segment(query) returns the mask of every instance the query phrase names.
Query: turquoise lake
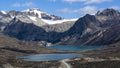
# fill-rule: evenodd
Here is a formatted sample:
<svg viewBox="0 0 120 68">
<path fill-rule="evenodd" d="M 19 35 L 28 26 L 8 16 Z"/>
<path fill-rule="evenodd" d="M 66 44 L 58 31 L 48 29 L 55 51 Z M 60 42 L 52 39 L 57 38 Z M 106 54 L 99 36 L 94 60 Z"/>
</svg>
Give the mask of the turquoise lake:
<svg viewBox="0 0 120 68">
<path fill-rule="evenodd" d="M 79 56 L 79 58 L 83 56 L 82 54 L 65 54 L 67 53 L 63 54 L 58 54 L 60 53 L 56 54 L 40 54 L 27 56 L 23 56 L 19 57 L 19 59 L 27 61 L 45 61 L 58 60 L 69 59 L 74 58 L 78 58 Z M 100 49 L 104 47 L 102 46 L 47 46 L 46 48 L 60 50 L 65 50 L 74 51 L 78 51 L 89 50 Z"/>
<path fill-rule="evenodd" d="M 56 46 L 46 46 L 46 48 L 59 50 L 63 50 L 76 51 L 87 50 L 91 50 L 103 48 L 103 46 L 68 46 L 58 45 Z"/>
<path fill-rule="evenodd" d="M 19 59 L 27 61 L 45 61 L 58 60 L 68 59 L 82 57 L 82 55 L 78 54 L 38 54 L 38 55 L 24 56 L 19 57 Z"/>
</svg>

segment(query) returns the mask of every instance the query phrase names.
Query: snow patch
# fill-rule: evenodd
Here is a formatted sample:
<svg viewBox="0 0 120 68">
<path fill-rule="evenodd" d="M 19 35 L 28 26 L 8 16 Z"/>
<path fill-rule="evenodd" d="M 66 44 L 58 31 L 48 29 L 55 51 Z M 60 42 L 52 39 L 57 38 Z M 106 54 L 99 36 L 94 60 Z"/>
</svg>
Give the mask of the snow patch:
<svg viewBox="0 0 120 68">
<path fill-rule="evenodd" d="M 93 29 L 88 28 L 87 27 L 86 32 L 89 32 Z"/>
<path fill-rule="evenodd" d="M 102 31 L 97 35 L 100 36 L 103 32 Z"/>
<path fill-rule="evenodd" d="M 41 18 L 41 14 L 44 13 L 46 13 L 36 8 L 33 8 L 31 9 L 24 10 L 24 12 L 28 12 L 36 14 L 38 14 L 38 17 Z"/>
<path fill-rule="evenodd" d="M 0 29 L 2 32 L 5 28 L 5 26 L 2 26 Z"/>
<path fill-rule="evenodd" d="M 79 19 L 77 18 L 75 19 L 69 19 L 57 20 L 51 20 L 41 19 L 42 21 L 46 23 L 51 25 L 54 24 L 58 24 L 63 23 L 69 21 L 75 21 Z"/>
<path fill-rule="evenodd" d="M 37 17 L 29 16 L 28 16 L 31 20 L 36 21 L 37 21 L 36 18 Z"/>
<path fill-rule="evenodd" d="M 4 11 L 0 11 L 4 14 L 8 14 Z"/>
</svg>

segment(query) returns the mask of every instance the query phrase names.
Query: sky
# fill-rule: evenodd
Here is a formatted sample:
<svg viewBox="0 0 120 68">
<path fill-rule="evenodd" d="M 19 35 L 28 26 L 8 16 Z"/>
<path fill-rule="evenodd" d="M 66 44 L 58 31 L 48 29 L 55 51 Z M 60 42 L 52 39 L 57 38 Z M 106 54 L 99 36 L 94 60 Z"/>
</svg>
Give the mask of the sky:
<svg viewBox="0 0 120 68">
<path fill-rule="evenodd" d="M 63 17 L 64 18 L 78 18 L 85 15 L 86 14 L 94 14 L 99 10 L 103 11 L 101 10 L 108 8 L 113 8 L 120 11 L 120 0 L 1 0 L 0 3 L 0 10 L 8 11 L 12 10 L 21 11 L 31 8 L 37 8 L 41 9 L 41 10 L 46 12 L 52 14 Z"/>
</svg>

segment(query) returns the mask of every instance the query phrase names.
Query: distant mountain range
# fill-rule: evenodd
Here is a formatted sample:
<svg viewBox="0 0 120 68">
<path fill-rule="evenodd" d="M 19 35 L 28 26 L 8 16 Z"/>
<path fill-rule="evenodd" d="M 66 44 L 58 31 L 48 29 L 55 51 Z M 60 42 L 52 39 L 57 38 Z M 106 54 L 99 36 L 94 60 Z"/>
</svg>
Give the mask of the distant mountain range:
<svg viewBox="0 0 120 68">
<path fill-rule="evenodd" d="M 6 25 L 7 23 L 11 23 L 9 22 L 15 18 L 18 19 L 23 22 L 26 23 L 32 23 L 37 26 L 41 26 L 49 24 L 47 25 L 50 25 L 60 23 L 62 23 L 70 20 L 64 19 L 62 17 L 47 13 L 39 9 L 35 8 L 30 8 L 32 9 L 28 9 L 23 11 L 18 11 L 12 10 L 8 12 L 2 11 L 0 11 L 0 19 L 1 25 L 0 26 Z M 76 21 L 76 19 L 71 19 L 71 21 Z"/>
<path fill-rule="evenodd" d="M 120 12 L 116 10 L 112 9 L 106 9 L 102 11 L 98 11 L 95 15 L 91 15 L 87 14 L 84 16 L 78 19 L 64 19 L 61 17 L 54 15 L 49 14 L 38 9 L 29 9 L 27 10 L 22 12 L 18 11 L 11 11 L 7 12 L 3 11 L 0 12 L 0 23 L 1 33 L 3 33 L 5 35 L 16 38 L 22 40 L 31 41 L 42 42 L 46 43 L 44 45 L 50 44 L 57 45 L 107 45 L 119 42 L 120 40 Z"/>
</svg>

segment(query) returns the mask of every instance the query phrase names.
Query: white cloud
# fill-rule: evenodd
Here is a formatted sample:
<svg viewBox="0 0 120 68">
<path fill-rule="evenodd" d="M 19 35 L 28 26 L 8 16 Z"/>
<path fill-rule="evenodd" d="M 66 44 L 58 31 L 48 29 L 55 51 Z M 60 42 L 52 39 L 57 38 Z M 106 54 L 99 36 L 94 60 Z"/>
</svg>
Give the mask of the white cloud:
<svg viewBox="0 0 120 68">
<path fill-rule="evenodd" d="M 67 13 L 75 13 L 84 15 L 85 14 L 92 14 L 92 15 L 96 13 L 98 10 L 96 7 L 92 6 L 85 6 L 85 7 L 75 10 L 68 9 L 68 8 L 57 10 L 58 12 Z"/>
<path fill-rule="evenodd" d="M 112 8 L 118 10 L 120 9 L 120 7 L 119 6 L 112 6 L 108 8 Z"/>
<path fill-rule="evenodd" d="M 96 4 L 106 2 L 111 2 L 113 0 L 62 0 L 65 2 L 72 3 L 76 2 L 80 2 L 86 4 Z"/>
<path fill-rule="evenodd" d="M 57 10 L 58 12 L 67 13 L 75 13 L 76 10 L 73 10 L 66 8 Z"/>
<path fill-rule="evenodd" d="M 20 3 L 17 2 L 15 3 L 11 6 L 16 7 L 31 7 L 36 5 L 32 2 L 30 2 Z"/>
<path fill-rule="evenodd" d="M 11 6 L 16 7 L 20 7 L 22 5 L 19 3 L 15 3 Z"/>
<path fill-rule="evenodd" d="M 85 7 L 84 7 L 77 11 L 78 13 L 87 14 L 92 14 L 92 15 L 96 13 L 98 10 L 96 7 L 92 6 L 87 6 Z"/>
</svg>

